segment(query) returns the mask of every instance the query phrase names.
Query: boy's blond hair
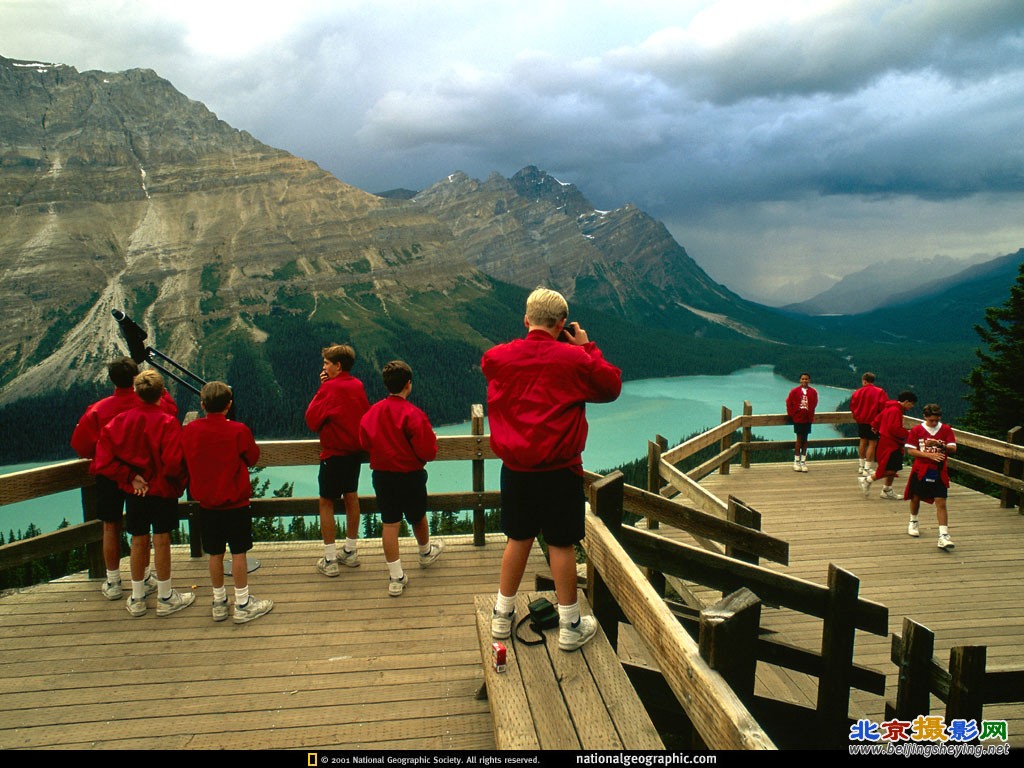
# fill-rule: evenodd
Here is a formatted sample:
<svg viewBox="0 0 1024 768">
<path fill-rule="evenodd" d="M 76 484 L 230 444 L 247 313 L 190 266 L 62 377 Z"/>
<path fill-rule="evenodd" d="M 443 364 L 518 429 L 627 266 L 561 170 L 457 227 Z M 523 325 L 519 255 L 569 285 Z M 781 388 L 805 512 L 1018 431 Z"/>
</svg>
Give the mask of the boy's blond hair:
<svg viewBox="0 0 1024 768">
<path fill-rule="evenodd" d="M 134 380 L 134 388 L 136 393 L 145 403 L 154 404 L 158 402 L 165 391 L 165 385 L 162 377 L 156 370 L 146 370 L 139 373 Z"/>
<path fill-rule="evenodd" d="M 342 370 L 346 372 L 350 371 L 354 365 L 355 357 L 355 351 L 350 345 L 344 344 L 333 344 L 322 349 L 322 357 L 329 361 L 340 365 Z"/>
<path fill-rule="evenodd" d="M 567 319 L 568 313 L 568 304 L 564 297 L 556 291 L 538 286 L 528 297 L 526 303 L 526 318 L 531 325 L 552 328 L 561 320 Z"/>
<path fill-rule="evenodd" d="M 207 413 L 222 413 L 228 408 L 233 398 L 233 393 L 231 388 L 225 383 L 218 381 L 210 381 L 203 386 L 200 393 L 201 402 Z"/>
</svg>

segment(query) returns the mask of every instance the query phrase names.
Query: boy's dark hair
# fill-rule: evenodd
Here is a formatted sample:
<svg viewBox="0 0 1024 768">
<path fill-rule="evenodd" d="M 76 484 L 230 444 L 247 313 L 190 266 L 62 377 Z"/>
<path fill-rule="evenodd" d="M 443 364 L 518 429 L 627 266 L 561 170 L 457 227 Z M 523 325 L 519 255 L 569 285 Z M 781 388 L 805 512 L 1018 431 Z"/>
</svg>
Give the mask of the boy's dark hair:
<svg viewBox="0 0 1024 768">
<path fill-rule="evenodd" d="M 932 403 L 924 406 L 922 410 L 923 416 L 937 416 L 942 417 L 942 412 L 941 408 L 937 403 Z"/>
<path fill-rule="evenodd" d="M 382 376 L 384 384 L 389 393 L 393 394 L 397 394 L 403 390 L 406 385 L 412 378 L 412 371 L 410 366 L 402 360 L 396 360 L 388 363 L 382 368 Z"/>
<path fill-rule="evenodd" d="M 120 388 L 126 388 L 132 386 L 135 377 L 140 373 L 137 365 L 133 359 L 129 357 L 123 357 L 114 360 L 109 363 L 107 367 L 108 377 L 115 387 Z"/>
<path fill-rule="evenodd" d="M 917 395 L 913 392 L 909 391 L 903 391 L 897 396 L 897 400 L 900 402 L 908 401 L 912 403 L 917 403 L 918 399 Z"/>
<path fill-rule="evenodd" d="M 150 404 L 154 404 L 158 402 L 165 391 L 165 387 L 163 379 L 157 371 L 153 370 L 144 370 L 135 377 L 134 384 L 135 391 L 144 402 Z"/>
<path fill-rule="evenodd" d="M 874 373 L 870 372 L 865 372 L 862 376 L 862 381 L 863 381 L 869 384 L 873 384 L 876 378 Z"/>
<path fill-rule="evenodd" d="M 201 402 L 207 413 L 223 413 L 229 406 L 233 398 L 233 393 L 230 387 L 225 383 L 218 381 L 210 381 L 203 386 L 200 393 Z"/>
<path fill-rule="evenodd" d="M 354 364 L 355 358 L 355 351 L 350 345 L 344 344 L 333 344 L 322 349 L 322 357 L 327 360 L 333 363 L 340 364 L 343 371 L 347 372 L 351 370 Z"/>
</svg>

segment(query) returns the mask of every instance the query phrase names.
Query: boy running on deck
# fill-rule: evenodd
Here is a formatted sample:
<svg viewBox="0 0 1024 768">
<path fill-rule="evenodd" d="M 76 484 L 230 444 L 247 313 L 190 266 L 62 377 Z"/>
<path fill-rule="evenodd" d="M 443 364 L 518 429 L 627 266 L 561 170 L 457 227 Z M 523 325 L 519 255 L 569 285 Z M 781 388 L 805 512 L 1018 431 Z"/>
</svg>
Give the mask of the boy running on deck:
<svg viewBox="0 0 1024 768">
<path fill-rule="evenodd" d="M 212 616 L 215 622 L 228 619 L 228 603 L 223 569 L 226 546 L 230 546 L 235 599 L 232 621 L 237 624 L 245 623 L 268 613 L 273 607 L 273 601 L 257 599 L 249 594 L 246 553 L 252 548 L 252 533 L 250 500 L 251 486 L 248 469 L 259 460 L 260 451 L 249 428 L 242 423 L 227 419 L 233 400 L 232 389 L 222 382 L 212 381 L 203 386 L 200 395 L 205 418 L 194 420 L 183 428 L 184 452 L 189 471 L 191 495 L 198 501 L 203 549 L 209 556 L 209 570 L 213 592 Z"/>
<path fill-rule="evenodd" d="M 910 500 L 910 521 L 908 525 L 908 536 L 920 537 L 918 516 L 920 501 L 935 505 L 939 530 L 937 547 L 945 551 L 953 549 L 955 545 L 949 535 L 947 503 L 949 475 L 946 457 L 956 451 L 956 441 L 952 428 L 947 424 L 941 423 L 941 408 L 935 403 L 923 406 L 924 423 L 915 425 L 910 431 L 906 441 L 906 451 L 913 459 L 910 477 L 903 495 Z"/>
<path fill-rule="evenodd" d="M 412 388 L 412 370 L 404 361 L 392 361 L 384 366 L 382 373 L 384 384 L 390 395 L 372 406 L 362 418 L 359 431 L 361 446 L 369 453 L 372 479 L 382 520 L 382 540 L 389 577 L 388 593 L 392 596 L 401 596 L 408 581 L 400 559 L 398 535 L 403 515 L 412 527 L 419 549 L 419 565 L 427 568 L 442 554 L 444 541 L 431 542 L 426 514 L 427 497 L 425 464 L 437 456 L 437 440 L 426 414 L 407 400 Z"/>
<path fill-rule="evenodd" d="M 317 563 L 317 569 L 327 577 L 339 576 L 339 563 L 349 567 L 359 567 L 357 549 L 360 520 L 358 485 L 362 456 L 359 440 L 359 424 L 369 405 L 363 384 L 349 373 L 355 362 L 355 352 L 351 346 L 335 344 L 322 349 L 323 364 L 320 376 L 321 386 L 308 406 L 305 416 L 308 427 L 319 434 L 321 446 L 319 477 L 319 514 L 325 554 Z M 336 546 L 335 503 L 339 498 L 343 499 L 346 516 L 346 542 L 339 557 Z"/>
<path fill-rule="evenodd" d="M 107 365 L 108 376 L 115 388 L 113 395 L 96 402 L 87 409 L 74 429 L 71 439 L 71 446 L 81 458 L 94 459 L 98 440 L 103 427 L 119 414 L 141 405 L 142 401 L 133 389 L 133 381 L 140 371 L 133 358 L 123 357 L 112 361 Z M 126 495 L 113 481 L 95 472 L 95 461 L 91 461 L 89 470 L 96 478 L 96 512 L 103 525 L 102 551 L 106 570 L 106 577 L 100 591 L 108 600 L 117 600 L 124 596 L 120 571 L 121 547 L 121 534 Z M 177 417 L 177 406 L 166 389 L 159 403 L 160 407 L 172 417 Z M 145 577 L 147 595 L 157 590 L 156 580 L 148 571 Z"/>
<path fill-rule="evenodd" d="M 134 387 L 143 404 L 115 417 L 102 429 L 96 450 L 95 472 L 112 480 L 127 494 L 126 528 L 131 537 L 131 559 L 132 593 L 127 600 L 126 609 L 134 617 L 142 616 L 147 612 L 145 576 L 149 561 L 151 530 L 157 577 L 157 617 L 167 616 L 192 605 L 196 596 L 190 592 L 180 593 L 171 587 L 170 531 L 178 525 L 177 499 L 185 489 L 187 474 L 182 447 L 181 427 L 177 420 L 162 410 L 158 404 L 165 390 L 163 378 L 155 370 L 145 370 L 135 378 Z"/>
<path fill-rule="evenodd" d="M 869 495 L 872 483 L 877 479 L 884 478 L 884 487 L 879 497 L 886 500 L 900 500 L 900 496 L 892 488 L 893 481 L 903 466 L 903 452 L 908 432 L 903 425 L 903 416 L 913 408 L 917 401 L 917 395 L 909 391 L 902 391 L 895 400 L 889 400 L 873 422 L 872 427 L 879 436 L 877 451 L 877 463 L 875 472 L 859 478 L 860 487 L 865 497 Z"/>
</svg>

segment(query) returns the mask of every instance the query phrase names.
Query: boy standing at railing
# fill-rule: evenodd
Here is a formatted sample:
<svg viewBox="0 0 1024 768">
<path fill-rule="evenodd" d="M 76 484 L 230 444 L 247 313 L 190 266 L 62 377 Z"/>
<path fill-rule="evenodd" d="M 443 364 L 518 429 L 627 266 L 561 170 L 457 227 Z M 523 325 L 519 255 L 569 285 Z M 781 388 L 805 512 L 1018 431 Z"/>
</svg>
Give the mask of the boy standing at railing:
<svg viewBox="0 0 1024 768">
<path fill-rule="evenodd" d="M 166 616 L 190 606 L 196 597 L 192 592 L 180 593 L 171 587 L 170 531 L 178 526 L 177 500 L 185 488 L 187 475 L 182 446 L 181 427 L 175 418 L 162 411 L 158 404 L 165 390 L 163 379 L 157 371 L 147 370 L 135 377 L 134 387 L 143 404 L 114 417 L 101 431 L 96 451 L 95 472 L 112 480 L 127 494 L 126 528 L 132 537 L 131 550 L 132 595 L 127 600 L 126 609 L 133 616 L 143 616 L 147 611 L 145 575 L 149 562 L 151 529 L 157 577 L 157 616 Z"/>
<path fill-rule="evenodd" d="M 209 570 L 213 592 L 212 616 L 214 621 L 227 620 L 228 606 L 223 567 L 226 548 L 230 544 L 235 598 L 233 614 L 234 624 L 246 623 L 267 613 L 275 606 L 272 600 L 258 600 L 249 594 L 246 553 L 252 548 L 252 533 L 250 500 L 251 486 L 248 469 L 259 460 L 260 451 L 247 425 L 226 418 L 233 401 L 232 389 L 222 382 L 213 380 L 203 386 L 200 395 L 205 418 L 193 420 L 183 430 L 184 453 L 189 471 L 190 494 L 199 502 L 203 549 L 209 555 Z"/>
<path fill-rule="evenodd" d="M 559 622 L 559 647 L 565 651 L 577 650 L 597 634 L 597 623 L 593 616 L 581 616 L 578 602 L 575 545 L 585 537 L 585 515 L 582 456 L 588 428 L 585 416 L 586 402 L 611 402 L 621 394 L 621 370 L 607 362 L 580 324 L 567 322 L 568 306 L 564 297 L 556 291 L 538 287 L 527 299 L 524 321 L 528 336 L 489 349 L 482 358 L 482 371 L 488 382 L 488 414 L 491 447 L 501 460 L 501 526 L 508 539 L 503 556 L 498 593 L 490 627 L 493 639 L 502 640 L 511 635 L 516 597 L 535 538 L 542 533 L 548 546 L 549 563 L 558 600 Z"/>
<path fill-rule="evenodd" d="M 140 371 L 133 358 L 123 357 L 112 361 L 107 365 L 108 377 L 115 387 L 114 394 L 89 406 L 74 429 L 71 439 L 71 446 L 81 458 L 94 459 L 101 430 L 116 416 L 143 403 L 133 388 L 133 381 Z M 121 548 L 121 534 L 126 495 L 113 481 L 95 472 L 95 460 L 90 465 L 90 472 L 96 478 L 96 513 L 103 526 L 102 549 L 106 572 L 106 577 L 101 589 L 103 596 L 110 600 L 121 599 L 123 592 L 120 570 Z M 158 405 L 173 418 L 177 416 L 177 407 L 166 389 Z M 156 582 L 150 572 L 144 578 L 148 594 L 156 590 Z"/>
<path fill-rule="evenodd" d="M 807 472 L 806 458 L 808 441 L 814 419 L 818 398 L 816 390 L 810 386 L 810 377 L 808 373 L 802 373 L 799 380 L 799 386 L 792 389 L 787 397 L 786 404 L 787 413 L 792 422 L 795 435 L 794 461 L 793 470 L 801 472 Z"/>
<path fill-rule="evenodd" d="M 401 596 L 408 581 L 400 559 L 398 535 L 403 516 L 412 527 L 419 549 L 419 565 L 426 568 L 437 560 L 443 550 L 443 541 L 431 542 L 426 514 L 427 499 L 425 463 L 434 459 L 438 450 L 436 436 L 425 413 L 407 401 L 412 388 L 412 370 L 404 361 L 392 361 L 382 368 L 382 377 L 389 396 L 373 405 L 361 419 L 359 433 L 361 446 L 369 453 L 373 484 L 382 520 L 382 542 L 389 575 L 389 596 Z"/>
<path fill-rule="evenodd" d="M 949 534 L 948 523 L 947 499 L 950 480 L 946 459 L 948 455 L 956 452 L 956 441 L 952 428 L 947 424 L 941 423 L 941 408 L 935 403 L 923 406 L 924 423 L 915 425 L 910 431 L 906 441 L 907 454 L 913 458 L 911 472 L 904 494 L 910 501 L 910 521 L 908 525 L 908 536 L 920 537 L 918 516 L 920 501 L 935 505 L 939 531 L 937 547 L 947 552 L 955 546 Z"/>
<path fill-rule="evenodd" d="M 320 525 L 324 546 L 324 554 L 317 564 L 318 571 L 328 577 L 338 577 L 340 564 L 350 567 L 358 567 L 360 563 L 356 549 L 359 535 L 360 515 L 358 495 L 358 483 L 362 458 L 359 440 L 359 424 L 369 405 L 363 384 L 349 373 L 355 363 L 355 352 L 351 346 L 335 344 L 322 349 L 323 364 L 320 376 L 321 386 L 308 406 L 305 416 L 308 427 L 319 434 L 321 446 L 319 476 L 319 507 Z M 336 547 L 335 502 L 343 498 L 346 515 L 347 540 L 340 555 Z"/>
</svg>

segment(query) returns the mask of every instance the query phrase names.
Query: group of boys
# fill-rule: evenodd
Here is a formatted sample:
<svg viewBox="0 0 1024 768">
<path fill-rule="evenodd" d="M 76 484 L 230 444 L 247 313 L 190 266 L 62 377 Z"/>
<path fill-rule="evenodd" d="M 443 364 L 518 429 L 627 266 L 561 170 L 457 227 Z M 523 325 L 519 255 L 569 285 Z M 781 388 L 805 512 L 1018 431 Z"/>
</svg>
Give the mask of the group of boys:
<svg viewBox="0 0 1024 768">
<path fill-rule="evenodd" d="M 919 509 L 921 501 L 935 505 L 938 527 L 937 547 L 948 552 L 956 546 L 949 535 L 947 503 L 949 477 L 947 457 L 956 451 L 956 439 L 950 426 L 941 422 L 941 408 L 935 403 L 923 407 L 923 422 L 908 430 L 903 425 L 903 418 L 918 402 L 917 394 L 905 390 L 892 399 L 875 382 L 875 374 L 867 372 L 862 375 L 862 384 L 851 397 L 851 410 L 858 427 L 858 482 L 865 497 L 869 496 L 872 482 L 883 480 L 880 498 L 887 500 L 909 499 L 910 517 L 907 530 L 908 536 L 920 537 Z M 794 470 L 806 472 L 806 446 L 818 395 L 810 385 L 810 376 L 805 373 L 800 376 L 800 386 L 793 389 L 787 397 L 787 413 L 793 423 L 796 439 Z M 909 478 L 903 494 L 898 494 L 892 486 L 904 463 L 904 454 L 913 459 Z"/>
<path fill-rule="evenodd" d="M 122 596 L 119 568 L 121 507 L 126 506 L 127 531 L 132 535 L 131 556 L 132 590 L 125 607 L 133 617 L 147 613 L 146 594 L 158 590 L 157 616 L 166 616 L 190 606 L 196 597 L 170 588 L 170 532 L 177 524 L 177 500 L 187 485 L 200 505 L 203 546 L 210 558 L 214 621 L 229 615 L 222 561 L 229 545 L 235 589 L 234 620 L 239 624 L 270 612 L 274 603 L 248 595 L 245 554 L 252 546 L 248 470 L 260 456 L 248 427 L 227 417 L 233 398 L 228 385 L 210 381 L 200 393 L 206 416 L 182 427 L 157 371 L 142 371 L 128 357 L 108 367 L 116 394 L 91 406 L 77 426 L 71 442 L 81 456 L 93 459 L 91 470 L 97 479 L 107 572 L 102 594 L 113 600 Z M 490 631 L 496 640 L 508 639 L 513 629 L 517 593 L 536 536 L 544 536 L 558 603 L 560 649 L 574 652 L 597 634 L 594 617 L 581 615 L 578 599 L 575 548 L 584 536 L 584 487 L 581 455 L 587 438 L 585 403 L 616 400 L 622 387 L 621 370 L 607 362 L 580 324 L 568 321 L 568 305 L 562 294 L 540 287 L 528 296 L 524 321 L 527 337 L 491 348 L 480 361 L 487 383 L 491 446 L 501 461 L 501 527 L 507 537 Z M 437 438 L 425 413 L 409 402 L 413 374 L 406 362 L 392 361 L 381 370 L 388 396 L 371 407 L 361 382 L 350 374 L 356 355 L 349 345 L 333 345 L 322 349 L 321 385 L 306 410 L 306 424 L 320 436 L 319 507 L 324 550 L 316 568 L 327 577 L 339 576 L 340 566 L 358 567 L 359 470 L 367 455 L 381 516 L 389 595 L 400 596 L 409 582 L 399 556 L 398 533 L 403 517 L 410 524 L 419 548 L 419 566 L 428 567 L 443 553 L 443 541 L 431 542 L 426 517 L 426 464 L 437 456 Z M 346 508 L 346 541 L 339 552 L 333 515 L 338 501 Z M 151 530 L 156 559 L 156 580 L 147 574 Z"/>
<path fill-rule="evenodd" d="M 357 550 L 360 515 L 358 486 L 361 463 L 368 457 L 382 523 L 382 543 L 389 576 L 388 594 L 400 597 L 408 583 L 399 552 L 399 530 L 403 518 L 410 524 L 418 545 L 420 567 L 429 567 L 443 553 L 443 541 L 431 542 L 426 514 L 427 501 L 425 464 L 437 456 L 437 438 L 425 413 L 407 400 L 412 390 L 412 369 L 400 359 L 384 365 L 381 374 L 388 396 L 370 407 L 363 384 L 350 373 L 356 359 L 352 346 L 335 344 L 322 349 L 321 385 L 306 410 L 306 426 L 319 434 L 321 446 L 318 480 L 320 517 L 324 551 L 316 567 L 324 576 L 337 577 L 341 566 L 358 567 L 360 563 Z M 346 542 L 338 553 L 334 520 L 335 504 L 341 500 L 346 511 Z"/>
<path fill-rule="evenodd" d="M 193 605 L 196 595 L 171 588 L 170 532 L 178 526 L 177 500 L 188 486 L 199 505 L 204 549 L 210 556 L 210 571 L 213 588 L 212 616 L 216 622 L 228 619 L 229 610 L 222 567 L 226 546 L 231 546 L 235 588 L 234 623 L 245 623 L 271 611 L 274 602 L 249 596 L 245 553 L 252 548 L 248 468 L 259 459 L 259 450 L 248 427 L 225 417 L 232 405 L 231 389 L 219 381 L 206 384 L 199 395 L 207 417 L 192 422 L 183 429 L 177 419 L 177 408 L 157 370 L 141 371 L 131 358 L 121 358 L 108 365 L 108 375 L 115 388 L 114 394 L 89 407 L 72 433 L 72 446 L 81 457 L 91 459 L 90 471 L 96 476 L 96 511 L 103 524 L 103 551 L 107 576 L 100 590 L 111 601 L 123 597 L 119 566 L 122 511 L 131 542 L 130 560 L 131 588 L 125 607 L 134 618 L 147 614 L 147 595 L 157 592 L 156 615 L 163 618 Z M 155 563 L 155 579 L 149 568 L 151 542 Z"/>
</svg>

